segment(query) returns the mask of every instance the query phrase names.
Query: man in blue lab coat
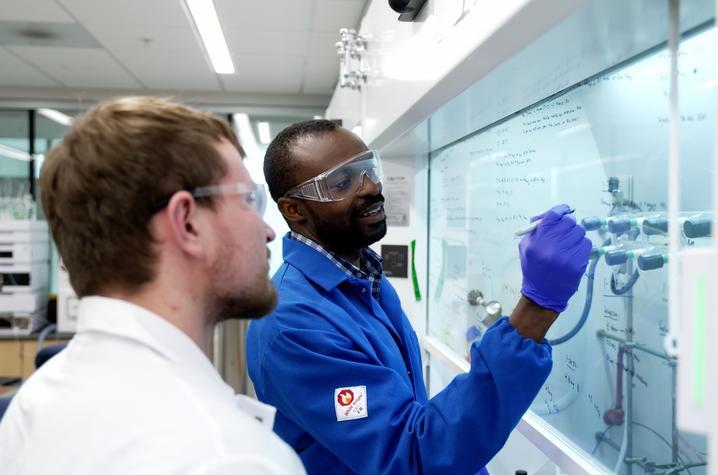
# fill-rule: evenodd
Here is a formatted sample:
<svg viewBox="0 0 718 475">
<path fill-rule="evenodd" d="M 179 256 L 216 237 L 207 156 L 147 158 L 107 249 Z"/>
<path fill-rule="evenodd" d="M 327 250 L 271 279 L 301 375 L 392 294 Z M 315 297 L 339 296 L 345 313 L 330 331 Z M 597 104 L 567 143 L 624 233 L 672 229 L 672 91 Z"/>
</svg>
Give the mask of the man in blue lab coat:
<svg viewBox="0 0 718 475">
<path fill-rule="evenodd" d="M 551 347 L 543 337 L 576 290 L 587 263 L 591 246 L 582 227 L 567 215 L 569 208 L 563 204 L 546 212 L 539 227 L 519 243 L 523 276 L 522 295 L 511 316 L 500 319 L 471 350 L 471 371 L 455 378 L 444 390 L 429 400 L 422 378 L 419 341 L 401 307 L 399 297 L 382 272 L 381 259 L 368 247 L 387 233 L 383 207 L 380 158 L 353 133 L 323 119 L 296 124 L 282 131 L 269 146 L 263 168 L 272 195 L 292 231 L 284 238 L 284 263 L 273 278 L 281 300 L 272 316 L 251 323 L 247 339 L 249 372 L 260 400 L 278 407 L 274 430 L 298 452 L 310 474 L 364 473 L 369 474 L 463 474 L 486 473 L 483 467 L 499 451 L 541 387 L 551 369 Z"/>
</svg>

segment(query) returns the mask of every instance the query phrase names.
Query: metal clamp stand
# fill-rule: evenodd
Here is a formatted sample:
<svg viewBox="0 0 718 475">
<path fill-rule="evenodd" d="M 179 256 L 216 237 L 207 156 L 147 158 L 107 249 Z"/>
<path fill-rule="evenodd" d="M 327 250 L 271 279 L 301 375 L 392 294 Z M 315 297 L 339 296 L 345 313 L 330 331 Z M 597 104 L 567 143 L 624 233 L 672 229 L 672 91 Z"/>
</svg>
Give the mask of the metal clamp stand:
<svg viewBox="0 0 718 475">
<path fill-rule="evenodd" d="M 480 306 L 484 308 L 486 312 L 486 316 L 481 321 L 484 325 L 489 326 L 498 320 L 502 315 L 502 306 L 498 301 L 492 300 L 487 302 L 484 298 L 483 294 L 480 290 L 474 289 L 468 292 L 467 299 L 468 303 L 473 306 Z"/>
<path fill-rule="evenodd" d="M 367 80 L 367 71 L 365 63 L 365 55 L 367 47 L 367 37 L 358 33 L 353 29 L 342 28 L 340 31 L 341 40 L 335 44 L 336 51 L 339 58 L 340 64 L 339 84 L 340 88 L 349 88 L 353 90 L 359 90 Z"/>
</svg>

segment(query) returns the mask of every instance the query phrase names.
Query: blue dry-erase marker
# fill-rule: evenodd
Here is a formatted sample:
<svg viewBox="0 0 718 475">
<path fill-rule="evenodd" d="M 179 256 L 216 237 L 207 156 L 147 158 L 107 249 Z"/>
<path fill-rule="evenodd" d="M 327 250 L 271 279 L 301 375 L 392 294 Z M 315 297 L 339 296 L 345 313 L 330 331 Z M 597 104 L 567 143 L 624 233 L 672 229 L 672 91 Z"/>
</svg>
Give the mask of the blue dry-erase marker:
<svg viewBox="0 0 718 475">
<path fill-rule="evenodd" d="M 519 237 L 529 233 L 536 229 L 542 221 L 542 219 L 538 219 L 526 227 L 522 229 L 515 231 L 515 236 Z M 572 214 L 575 212 L 575 208 L 571 208 L 566 214 Z"/>
</svg>

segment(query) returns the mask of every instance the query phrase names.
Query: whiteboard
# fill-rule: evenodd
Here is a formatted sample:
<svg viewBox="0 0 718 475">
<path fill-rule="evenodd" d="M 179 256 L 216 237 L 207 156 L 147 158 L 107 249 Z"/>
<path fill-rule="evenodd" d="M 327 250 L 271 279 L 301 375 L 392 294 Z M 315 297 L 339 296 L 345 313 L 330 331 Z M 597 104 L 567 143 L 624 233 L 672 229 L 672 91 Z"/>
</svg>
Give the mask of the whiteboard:
<svg viewBox="0 0 718 475">
<path fill-rule="evenodd" d="M 521 274 L 514 230 L 526 225 L 531 217 L 563 201 L 576 208 L 577 220 L 593 216 L 638 218 L 664 216 L 667 202 L 668 90 L 669 56 L 660 50 L 586 80 L 559 96 L 550 98 L 432 152 L 430 162 L 428 300 L 429 334 L 449 347 L 461 358 L 468 358 L 470 344 L 485 331 L 483 308 L 469 305 L 466 297 L 471 290 L 480 290 L 487 300 L 498 300 L 508 315 L 520 296 Z M 703 438 L 673 430 L 674 362 L 662 355 L 667 316 L 667 268 L 638 271 L 635 259 L 624 265 L 612 266 L 601 256 L 595 266 L 593 293 L 586 323 L 574 337 L 554 347 L 554 369 L 530 409 L 579 448 L 607 467 L 616 467 L 619 451 L 625 444 L 627 457 L 639 457 L 631 473 L 647 473 L 658 465 L 694 465 L 691 474 L 705 474 L 706 446 Z M 711 214 L 712 159 L 718 69 L 714 61 L 718 36 L 713 28 L 698 33 L 682 42 L 680 54 L 681 215 Z M 644 252 L 667 253 L 667 236 L 638 233 L 613 234 L 604 229 L 587 233 L 597 247 L 605 243 Z M 567 334 L 575 327 L 586 307 L 588 280 L 585 276 L 577 293 L 548 335 L 551 340 Z M 613 407 L 625 411 L 623 424 L 607 425 L 604 414 Z M 636 272 L 639 278 L 627 293 L 617 296 L 611 288 L 611 278 L 621 288 Z M 618 351 L 627 338 L 642 348 L 631 351 Z M 707 238 L 683 241 L 684 246 L 708 246 Z M 619 182 L 620 194 L 607 192 L 611 176 Z M 617 392 L 619 374 L 623 388 L 619 402 Z M 441 127 L 453 127 L 443 114 Z M 466 116 L 454 116 L 457 129 Z M 624 463 L 620 473 L 628 473 Z"/>
</svg>

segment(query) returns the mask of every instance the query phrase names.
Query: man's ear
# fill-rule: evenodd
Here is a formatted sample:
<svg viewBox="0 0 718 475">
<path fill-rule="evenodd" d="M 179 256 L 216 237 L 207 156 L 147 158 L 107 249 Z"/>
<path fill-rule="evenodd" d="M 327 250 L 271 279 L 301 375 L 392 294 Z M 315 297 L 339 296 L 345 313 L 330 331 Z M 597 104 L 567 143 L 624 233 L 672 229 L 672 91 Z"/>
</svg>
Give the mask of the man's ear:
<svg viewBox="0 0 718 475">
<path fill-rule="evenodd" d="M 301 200 L 289 197 L 280 197 L 277 203 L 278 209 L 288 223 L 293 223 L 300 224 L 306 221 L 306 216 L 305 203 Z"/>
<path fill-rule="evenodd" d="M 204 251 L 200 234 L 200 223 L 199 208 L 196 202 L 190 193 L 186 191 L 179 191 L 173 195 L 168 204 L 166 210 L 169 226 L 169 235 L 175 242 L 178 248 L 187 253 L 193 256 L 200 256 Z"/>
</svg>

